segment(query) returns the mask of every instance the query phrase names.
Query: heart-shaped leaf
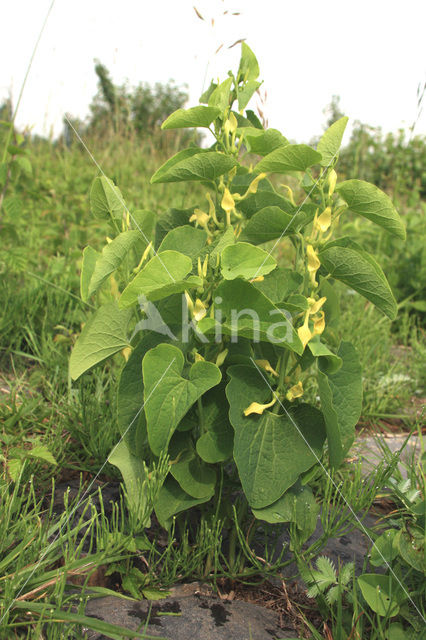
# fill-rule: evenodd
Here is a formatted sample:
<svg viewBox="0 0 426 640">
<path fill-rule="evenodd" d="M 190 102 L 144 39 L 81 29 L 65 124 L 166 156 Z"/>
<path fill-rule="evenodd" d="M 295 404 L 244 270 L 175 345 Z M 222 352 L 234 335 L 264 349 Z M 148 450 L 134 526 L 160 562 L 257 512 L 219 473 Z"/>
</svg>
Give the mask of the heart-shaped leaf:
<svg viewBox="0 0 426 640">
<path fill-rule="evenodd" d="M 133 454 L 142 458 L 146 451 L 146 439 L 147 439 L 145 414 L 143 410 L 143 400 L 142 359 L 148 350 L 166 341 L 165 336 L 159 333 L 147 332 L 131 354 L 121 372 L 118 390 L 117 407 L 117 418 L 120 431 Z"/>
<path fill-rule="evenodd" d="M 363 596 L 371 609 L 379 615 L 391 618 L 399 613 L 400 605 L 407 597 L 398 581 L 390 575 L 368 574 L 361 574 L 357 580 Z"/>
<path fill-rule="evenodd" d="M 197 441 L 196 448 L 198 455 L 206 462 L 212 464 L 226 461 L 232 456 L 233 446 L 233 430 L 229 422 L 227 403 L 224 403 L 224 386 L 222 383 L 202 396 L 203 426 L 203 433 Z"/>
<path fill-rule="evenodd" d="M 338 371 L 342 365 L 342 359 L 331 351 L 320 339 L 320 336 L 315 336 L 307 345 L 313 356 L 318 358 L 319 365 L 323 373 L 332 374 Z"/>
<path fill-rule="evenodd" d="M 253 283 L 256 288 L 257 288 L 275 304 L 282 302 L 291 294 L 297 291 L 303 282 L 303 276 L 291 269 L 283 268 L 278 267 L 261 281 Z"/>
<path fill-rule="evenodd" d="M 259 67 L 257 59 L 255 55 L 248 45 L 244 42 L 242 42 L 241 47 L 241 54 L 238 72 L 237 77 L 238 81 L 245 80 L 245 81 L 256 80 L 259 74 Z"/>
<path fill-rule="evenodd" d="M 293 215 L 288 214 L 277 206 L 268 206 L 255 213 L 248 221 L 242 233 L 242 239 L 255 244 L 260 244 L 283 237 L 292 231 L 291 226 L 293 219 Z"/>
<path fill-rule="evenodd" d="M 345 116 L 333 123 L 325 132 L 321 138 L 317 146 L 317 151 L 322 155 L 321 165 L 326 167 L 332 163 L 337 156 L 348 121 L 348 117 Z"/>
<path fill-rule="evenodd" d="M 221 379 L 221 374 L 219 368 L 215 364 L 204 361 L 197 362 L 190 367 L 187 378 L 181 376 L 184 365 L 184 355 L 177 347 L 165 344 L 160 344 L 145 355 L 142 362 L 144 389 L 145 411 L 147 422 L 148 438 L 151 449 L 156 456 L 167 450 L 170 439 L 179 423 L 195 402 L 208 390 L 219 383 Z"/>
<path fill-rule="evenodd" d="M 361 180 L 353 179 L 340 183 L 336 186 L 336 190 L 348 205 L 351 211 L 368 219 L 380 226 L 390 233 L 405 241 L 406 233 L 404 225 L 390 197 L 373 184 Z"/>
<path fill-rule="evenodd" d="M 211 498 L 194 498 L 185 492 L 176 481 L 173 477 L 168 477 L 161 488 L 154 505 L 157 518 L 159 522 L 165 529 L 169 529 L 172 523 L 173 516 L 194 506 L 207 502 Z"/>
<path fill-rule="evenodd" d="M 135 455 L 130 449 L 128 443 L 122 439 L 114 448 L 108 458 L 108 461 L 120 470 L 126 490 L 128 499 L 132 507 L 137 508 L 141 501 L 141 491 L 143 482 L 146 480 L 146 469 L 140 457 Z"/>
<path fill-rule="evenodd" d="M 262 415 L 253 414 L 246 417 L 243 411 L 254 401 L 263 404 L 271 397 L 271 390 L 257 369 L 243 365 L 236 365 L 227 369 L 231 379 L 227 387 L 226 393 L 230 406 L 230 420 L 235 432 L 234 447 L 234 457 L 245 494 L 252 508 L 259 509 L 270 505 L 278 500 L 297 480 L 301 473 L 313 466 L 320 458 L 325 437 L 324 419 L 320 411 L 306 404 L 291 406 L 279 415 L 266 410 Z"/>
<path fill-rule="evenodd" d="M 113 181 L 105 176 L 99 176 L 93 181 L 90 193 L 90 204 L 92 213 L 96 218 L 107 219 L 111 218 L 117 220 L 121 219 L 126 209 L 125 203 L 121 193 L 117 186 L 114 185 Z"/>
<path fill-rule="evenodd" d="M 291 202 L 290 200 L 277 193 L 272 189 L 259 189 L 263 181 L 260 182 L 258 190 L 256 194 L 252 194 L 240 202 L 238 202 L 238 207 L 244 214 L 247 219 L 249 219 L 258 212 L 267 207 L 277 207 L 289 215 L 293 216 L 297 209 Z"/>
<path fill-rule="evenodd" d="M 235 159 L 222 153 L 211 151 L 203 152 L 196 148 L 197 154 L 180 152 L 160 167 L 151 179 L 151 184 L 160 183 L 187 181 L 212 181 L 229 171 L 238 164 Z M 187 152 L 190 150 L 183 150 Z"/>
<path fill-rule="evenodd" d="M 170 471 L 172 475 L 179 484 L 181 488 L 193 498 L 209 498 L 213 497 L 216 480 L 216 473 L 213 467 L 207 465 L 197 454 L 193 445 L 191 436 L 189 432 L 176 432 L 172 437 L 169 448 L 169 453 L 171 460 L 171 467 Z"/>
<path fill-rule="evenodd" d="M 241 87 L 237 87 L 237 92 L 238 108 L 240 112 L 246 107 L 253 95 L 261 85 L 263 83 L 253 80 L 247 82 Z"/>
<path fill-rule="evenodd" d="M 397 305 L 383 271 L 373 258 L 358 245 L 349 238 L 345 237 L 327 244 L 319 251 L 318 256 L 321 263 L 331 276 L 349 286 L 369 300 L 392 320 L 397 316 Z"/>
<path fill-rule="evenodd" d="M 285 146 L 289 144 L 288 140 L 277 130 L 272 128 L 266 130 L 262 130 L 252 127 L 240 129 L 242 135 L 244 133 L 244 141 L 247 145 L 248 151 L 257 155 L 266 156 L 277 148 Z"/>
<path fill-rule="evenodd" d="M 196 276 L 192 276 L 186 280 L 184 279 L 192 269 L 192 261 L 188 256 L 176 251 L 164 251 L 151 259 L 127 286 L 124 290 L 119 300 L 119 307 L 124 308 L 129 307 L 137 302 L 140 296 L 144 296 L 147 299 L 153 301 L 159 300 L 173 294 L 182 292 L 192 287 L 201 285 L 201 279 Z"/>
<path fill-rule="evenodd" d="M 270 273 L 277 265 L 276 260 L 268 253 L 257 247 L 245 242 L 236 242 L 238 243 L 228 245 L 223 251 L 221 257 L 221 268 L 222 276 L 227 280 L 232 280 L 238 277 L 246 279 L 252 279 Z"/>
<path fill-rule="evenodd" d="M 299 481 L 281 496 L 277 501 L 270 505 L 261 509 L 253 509 L 253 513 L 257 519 L 263 520 L 272 524 L 287 522 L 295 522 L 299 530 L 304 534 L 302 539 L 307 540 L 314 531 L 316 527 L 318 514 L 320 509 L 319 504 L 317 503 L 310 487 L 303 485 Z"/>
<path fill-rule="evenodd" d="M 97 254 L 97 258 L 86 290 L 86 286 L 82 287 L 82 296 L 85 301 L 98 290 L 111 273 L 113 273 L 121 264 L 132 248 L 139 239 L 140 235 L 138 231 L 130 230 L 120 234 L 108 244 L 104 246 L 101 255 Z M 83 270 L 84 268 L 84 259 L 83 257 Z"/>
<path fill-rule="evenodd" d="M 262 159 L 255 167 L 256 172 L 286 173 L 290 171 L 303 171 L 312 166 L 320 163 L 322 158 L 321 154 L 305 144 L 289 144 L 273 151 Z"/>
<path fill-rule="evenodd" d="M 233 79 L 230 77 L 218 85 L 215 86 L 213 90 L 210 94 L 208 99 L 208 103 L 209 107 L 214 107 L 219 109 L 220 113 L 226 111 L 229 106 L 230 91 Z"/>
<path fill-rule="evenodd" d="M 167 129 L 207 127 L 220 115 L 221 111 L 219 108 L 215 107 L 201 106 L 201 105 L 186 110 L 184 109 L 179 109 L 171 114 L 161 125 L 161 129 Z"/>
<path fill-rule="evenodd" d="M 122 350 L 130 345 L 127 335 L 127 329 L 131 315 L 131 311 L 119 309 L 116 302 L 112 302 L 100 307 L 85 325 L 72 350 L 69 367 L 71 378 L 75 380 L 81 376 L 84 372 Z"/>
<path fill-rule="evenodd" d="M 81 272 L 80 283 L 80 291 L 81 297 L 83 301 L 87 301 L 88 297 L 89 287 L 92 276 L 98 259 L 100 254 L 89 245 L 83 251 L 83 256 Z"/>
<path fill-rule="evenodd" d="M 262 341 L 271 342 L 278 347 L 290 349 L 301 355 L 303 351 L 303 345 L 294 329 L 290 318 L 279 309 L 257 288 L 252 283 L 240 279 L 236 280 L 223 281 L 215 291 L 215 318 L 206 317 L 198 323 L 197 327 L 200 332 L 208 335 L 213 333 L 231 336 L 231 341 L 237 341 L 241 338 L 248 338 L 258 342 Z"/>
<path fill-rule="evenodd" d="M 177 251 L 189 257 L 194 260 L 201 252 L 206 243 L 207 238 L 207 234 L 204 230 L 193 227 L 189 225 L 184 225 L 170 230 L 162 241 L 158 249 L 158 253 L 170 250 Z"/>
</svg>

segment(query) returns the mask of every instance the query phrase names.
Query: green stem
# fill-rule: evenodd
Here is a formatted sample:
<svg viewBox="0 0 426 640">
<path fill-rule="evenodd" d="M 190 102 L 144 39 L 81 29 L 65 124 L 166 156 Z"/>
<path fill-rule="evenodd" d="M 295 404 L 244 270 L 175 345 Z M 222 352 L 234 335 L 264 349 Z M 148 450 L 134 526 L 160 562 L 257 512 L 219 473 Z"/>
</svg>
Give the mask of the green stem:
<svg viewBox="0 0 426 640">
<path fill-rule="evenodd" d="M 281 356 L 279 364 L 279 375 L 278 390 L 284 390 L 284 381 L 286 374 L 289 356 L 290 351 L 286 350 L 282 356 Z"/>
</svg>

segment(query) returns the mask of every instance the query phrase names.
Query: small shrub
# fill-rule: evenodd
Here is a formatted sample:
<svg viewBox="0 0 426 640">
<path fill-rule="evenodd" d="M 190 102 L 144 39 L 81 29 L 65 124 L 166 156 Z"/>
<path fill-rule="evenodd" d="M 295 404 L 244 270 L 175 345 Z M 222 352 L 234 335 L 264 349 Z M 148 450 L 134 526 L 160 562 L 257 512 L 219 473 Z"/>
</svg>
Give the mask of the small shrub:
<svg viewBox="0 0 426 640">
<path fill-rule="evenodd" d="M 99 253 L 89 246 L 82 252 L 81 293 L 83 300 L 96 299 L 101 305 L 85 326 L 71 354 L 70 373 L 74 381 L 91 368 L 120 353 L 126 358 L 118 387 L 118 420 L 123 436 L 109 460 L 120 468 L 129 494 L 143 483 L 148 465 L 167 454 L 170 460 L 169 473 L 155 501 L 156 518 L 168 529 L 176 515 L 199 505 L 209 505 L 214 512 L 227 513 L 236 490 L 241 490 L 255 518 L 272 523 L 294 522 L 305 540 L 314 530 L 319 509 L 308 483 L 320 465 L 325 448 L 332 467 L 339 467 L 352 443 L 362 401 L 361 369 L 355 348 L 347 338 L 334 353 L 327 344 L 327 327 L 338 321 L 338 300 L 333 287 L 336 279 L 365 297 L 391 319 L 396 318 L 397 305 L 379 264 L 351 237 L 332 238 L 337 226 L 348 210 L 379 225 L 391 234 L 404 240 L 406 232 L 390 199 L 374 185 L 355 179 L 339 182 L 335 168 L 347 118 L 341 118 L 327 129 L 315 149 L 303 144 L 291 144 L 277 129 L 265 129 L 247 105 L 260 84 L 258 63 L 251 49 L 243 42 L 239 69 L 220 84 L 212 84 L 197 107 L 176 110 L 163 122 L 162 129 L 208 128 L 216 140 L 209 149 L 190 147 L 180 150 L 153 174 L 151 184 L 193 182 L 203 185 L 206 199 L 187 209 L 172 209 L 158 217 L 149 211 L 128 211 L 119 189 L 105 175 L 95 179 L 91 192 L 92 215 L 110 222 L 112 238 Z M 315 384 L 322 408 L 303 402 L 304 389 Z M 281 182 L 290 174 L 298 179 L 298 192 L 269 178 L 274 173 Z M 287 261 L 278 263 L 273 251 L 285 241 Z M 255 165 L 243 164 L 256 157 Z"/>
</svg>

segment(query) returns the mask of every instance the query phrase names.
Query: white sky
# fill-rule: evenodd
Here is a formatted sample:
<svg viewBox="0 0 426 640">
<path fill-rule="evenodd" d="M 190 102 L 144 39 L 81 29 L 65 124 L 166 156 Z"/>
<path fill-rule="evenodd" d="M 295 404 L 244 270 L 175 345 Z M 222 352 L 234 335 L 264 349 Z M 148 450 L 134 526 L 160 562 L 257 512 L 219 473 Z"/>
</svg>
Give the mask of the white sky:
<svg viewBox="0 0 426 640">
<path fill-rule="evenodd" d="M 190 106 L 197 104 L 199 95 L 212 76 L 226 78 L 228 69 L 237 67 L 241 47 L 226 48 L 243 37 L 258 57 L 267 100 L 264 110 L 271 126 L 280 129 L 285 136 L 301 142 L 321 133 L 325 119 L 323 110 L 333 94 L 340 95 L 343 109 L 352 121 L 358 119 L 388 131 L 411 125 L 417 114 L 417 86 L 426 80 L 426 2 L 421 0 L 158 0 L 151 2 L 144 0 L 56 0 L 34 60 L 17 119 L 18 125 L 29 125 L 39 134 L 60 133 L 63 112 L 84 118 L 97 87 L 93 61 L 96 57 L 109 68 L 115 83 L 165 82 L 172 77 L 178 84 L 189 84 Z M 16 100 L 33 48 L 51 0 L 3 0 L 0 46 L 0 100 L 10 92 Z M 426 133 L 426 104 L 415 132 Z M 207 21 L 202 21 L 195 15 L 194 4 Z M 225 10 L 242 15 L 222 15 Z M 224 47 L 215 56 L 215 51 L 222 42 Z"/>
</svg>

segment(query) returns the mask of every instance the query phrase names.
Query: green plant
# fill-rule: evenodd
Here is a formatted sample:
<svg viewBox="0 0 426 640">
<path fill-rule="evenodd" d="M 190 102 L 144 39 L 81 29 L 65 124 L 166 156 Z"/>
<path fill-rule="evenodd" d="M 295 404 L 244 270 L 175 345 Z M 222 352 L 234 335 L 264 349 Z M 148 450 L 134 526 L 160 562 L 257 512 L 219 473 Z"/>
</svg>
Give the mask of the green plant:
<svg viewBox="0 0 426 640">
<path fill-rule="evenodd" d="M 425 549 L 425 476 L 424 472 L 425 458 L 424 452 L 417 462 L 413 460 L 411 464 L 408 477 L 404 478 L 395 476 L 389 479 L 392 499 L 396 502 L 396 509 L 390 513 L 387 519 L 389 526 L 375 541 L 369 556 L 369 563 L 375 568 L 385 568 L 386 573 L 365 573 L 358 577 L 358 585 L 367 604 L 380 617 L 393 617 L 399 614 L 405 624 L 409 624 L 413 629 L 413 633 L 420 633 L 425 620 L 424 602 L 426 589 L 424 578 L 426 574 Z"/>
<path fill-rule="evenodd" d="M 355 121 L 349 142 L 340 152 L 340 167 L 343 174 L 348 178 L 356 177 L 370 181 L 393 195 L 393 199 L 406 197 L 411 205 L 426 193 L 426 175 L 425 171 L 426 149 L 426 141 L 425 136 L 420 134 L 414 135 L 415 122 L 408 133 L 402 128 L 396 133 L 389 132 L 385 135 L 380 127 L 374 127 L 362 122 Z M 340 100 L 339 96 L 333 96 L 330 104 L 326 109 L 328 125 L 345 114 L 340 107 Z M 420 114 L 426 86 L 418 86 L 418 113 Z"/>
<path fill-rule="evenodd" d="M 95 630 L 107 637 L 116 639 L 126 637 L 151 638 L 142 631 L 136 632 L 84 615 L 84 609 L 89 597 L 113 594 L 105 587 L 88 587 L 88 578 L 100 565 L 107 566 L 126 557 L 130 550 L 135 551 L 133 536 L 122 532 L 115 512 L 109 521 L 104 514 L 102 497 L 100 493 L 101 513 L 97 513 L 90 499 L 79 496 L 72 504 L 64 494 L 64 512 L 58 517 L 53 510 L 53 499 L 47 507 L 45 498 L 37 498 L 33 476 L 29 482 L 22 483 L 22 472 L 12 488 L 0 478 L 0 617 L 1 637 L 5 639 L 42 637 L 53 638 L 83 638 L 83 627 Z M 71 581 L 72 577 L 81 579 L 81 588 Z M 77 505 L 82 510 L 76 515 Z M 92 549 L 96 539 L 96 550 Z"/>
<path fill-rule="evenodd" d="M 22 207 L 22 200 L 18 194 L 9 194 L 10 186 L 19 184 L 20 187 L 27 187 L 33 172 L 29 151 L 26 144 L 26 140 L 25 136 L 15 130 L 13 120 L 0 120 L 0 128 L 6 128 L 6 134 L 0 162 L 0 230 L 3 234 L 12 235 L 16 235 L 16 231 L 12 223 L 6 224 L 3 219 L 5 214 L 13 220 L 19 215 Z"/>
<path fill-rule="evenodd" d="M 238 71 L 219 84 L 212 84 L 195 108 L 173 112 L 162 125 L 162 129 L 208 128 L 216 140 L 210 149 L 190 147 L 177 153 L 157 170 L 150 181 L 154 184 L 193 181 L 204 186 L 208 205 L 167 211 L 158 218 L 148 210 L 129 212 L 117 187 L 105 175 L 95 179 L 90 196 L 92 213 L 100 219 L 109 221 L 112 237 L 99 253 L 89 246 L 82 252 L 81 295 L 84 301 L 96 297 L 102 305 L 86 324 L 71 353 L 70 374 L 74 380 L 109 357 L 126 358 L 118 389 L 118 421 L 123 436 L 114 453 L 123 476 L 142 483 L 147 471 L 141 461 L 151 464 L 161 455 L 170 455 L 169 473 L 154 504 L 157 518 L 164 527 L 171 528 L 174 517 L 190 508 L 210 504 L 213 512 L 230 518 L 232 498 L 242 488 L 245 498 L 240 504 L 238 516 L 243 520 L 250 507 L 255 518 L 271 523 L 294 522 L 306 540 L 315 527 L 318 507 L 309 484 L 320 465 L 325 443 L 332 468 L 339 466 L 352 443 L 362 401 L 361 369 L 354 346 L 345 339 L 335 353 L 326 345 L 324 328 L 337 320 L 338 304 L 333 284 L 336 279 L 360 293 L 393 320 L 397 313 L 396 303 L 383 272 L 372 256 L 350 237 L 331 239 L 339 220 L 349 210 L 372 221 L 401 239 L 406 232 L 390 199 L 374 185 L 356 179 L 338 183 L 335 167 L 347 118 L 338 119 L 325 133 L 316 148 L 290 143 L 278 130 L 263 128 L 255 113 L 245 107 L 259 86 L 257 58 L 244 42 Z M 301 400 L 305 388 L 317 384 L 322 410 Z M 289 175 L 299 178 L 298 194 L 266 174 Z M 285 239 L 288 254 L 279 265 L 272 252 Z"/>
<path fill-rule="evenodd" d="M 374 487 L 377 496 L 383 495 L 394 502 L 395 506 L 379 525 L 379 533 L 372 530 L 368 532 L 373 544 L 364 561 L 363 572 L 356 578 L 352 563 L 346 564 L 337 572 L 327 557 L 318 558 L 315 568 L 311 568 L 303 555 L 296 554 L 300 573 L 308 588 L 307 594 L 315 599 L 323 619 L 330 626 L 332 639 L 357 637 L 392 640 L 403 638 L 411 640 L 422 636 L 425 615 L 424 606 L 425 584 L 424 540 L 425 518 L 424 487 L 424 455 L 414 454 L 412 460 L 401 461 L 401 450 L 393 454 L 383 440 L 383 455 L 381 463 L 386 471 L 385 476 L 375 471 L 365 481 Z M 356 496 L 360 489 L 358 479 L 354 478 L 353 496 L 347 491 L 350 504 L 355 506 Z M 402 477 L 401 469 L 405 471 L 406 477 Z"/>
</svg>

